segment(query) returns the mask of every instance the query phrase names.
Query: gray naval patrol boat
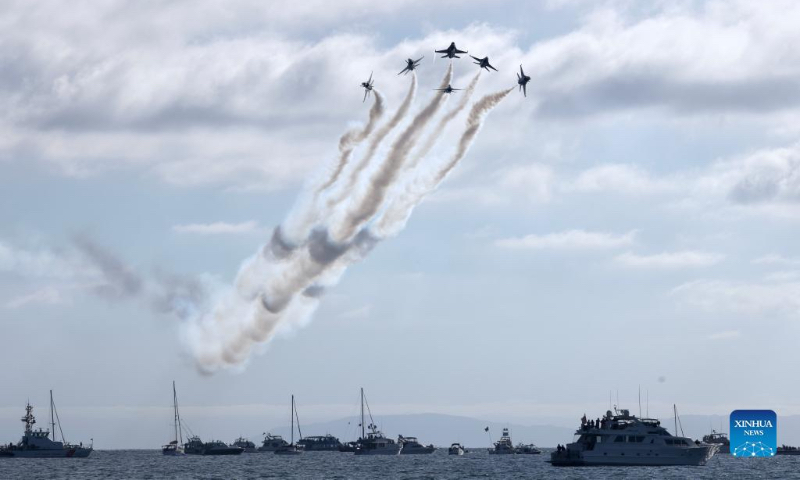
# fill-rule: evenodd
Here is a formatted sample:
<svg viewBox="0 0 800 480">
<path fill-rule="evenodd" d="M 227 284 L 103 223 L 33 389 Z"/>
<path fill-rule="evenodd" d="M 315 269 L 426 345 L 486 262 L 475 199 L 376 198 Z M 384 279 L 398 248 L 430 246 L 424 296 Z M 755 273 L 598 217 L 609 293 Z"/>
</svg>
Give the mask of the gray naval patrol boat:
<svg viewBox="0 0 800 480">
<path fill-rule="evenodd" d="M 658 419 L 639 418 L 630 414 L 628 410 L 622 409 L 613 414 L 610 409 L 602 419 L 588 421 L 583 417 L 581 427 L 576 431 L 573 443 L 558 447 L 551 455 L 550 463 L 554 466 L 605 466 L 609 465 L 626 466 L 703 466 L 717 451 L 719 445 L 702 443 L 689 438 L 673 436 L 663 427 Z"/>
<path fill-rule="evenodd" d="M 52 392 L 50 390 L 51 423 L 52 437 L 51 439 L 51 431 L 39 429 L 34 430 L 33 427 L 36 421 L 32 413 L 33 407 L 28 403 L 26 407 L 26 415 L 21 419 L 25 424 L 25 430 L 22 439 L 16 444 L 10 444 L 0 447 L 0 457 L 45 458 L 84 458 L 89 456 L 93 450 L 92 446 L 84 447 L 82 443 L 78 445 L 68 444 L 63 437 L 63 433 L 53 399 Z M 55 441 L 55 426 L 58 425 L 62 441 Z"/>
</svg>

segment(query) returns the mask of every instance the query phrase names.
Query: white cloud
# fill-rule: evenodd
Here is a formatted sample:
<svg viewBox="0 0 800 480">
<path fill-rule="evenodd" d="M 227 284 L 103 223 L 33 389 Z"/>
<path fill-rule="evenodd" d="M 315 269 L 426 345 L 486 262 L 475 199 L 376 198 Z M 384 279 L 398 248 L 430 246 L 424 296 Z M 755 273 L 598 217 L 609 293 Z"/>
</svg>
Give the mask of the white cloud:
<svg viewBox="0 0 800 480">
<path fill-rule="evenodd" d="M 531 234 L 522 237 L 499 239 L 494 244 L 499 247 L 518 249 L 607 249 L 628 246 L 634 243 L 636 231 L 632 230 L 624 234 L 618 234 L 580 230 L 571 230 L 562 232 L 539 235 Z"/>
<path fill-rule="evenodd" d="M 496 184 L 499 189 L 504 194 L 514 193 L 525 197 L 533 202 L 540 203 L 550 200 L 553 181 L 553 173 L 551 168 L 547 166 L 538 164 L 530 164 L 510 167 L 500 172 L 498 176 Z"/>
<path fill-rule="evenodd" d="M 343 312 L 337 315 L 337 318 L 349 320 L 359 320 L 368 318 L 371 314 L 372 310 L 372 305 L 368 304 L 361 307 Z"/>
<path fill-rule="evenodd" d="M 172 228 L 173 231 L 179 233 L 189 233 L 205 235 L 226 234 L 235 234 L 250 233 L 257 230 L 258 226 L 257 221 L 247 221 L 240 223 L 234 223 L 218 222 L 207 224 L 196 224 L 174 225 Z"/>
<path fill-rule="evenodd" d="M 728 331 L 723 331 L 710 334 L 708 337 L 711 340 L 727 340 L 741 337 L 741 332 L 738 330 L 726 330 Z"/>
<path fill-rule="evenodd" d="M 646 172 L 634 165 L 618 164 L 608 164 L 591 168 L 580 173 L 575 180 L 565 185 L 565 190 L 569 191 L 588 192 L 594 193 L 599 192 L 610 192 L 624 194 L 653 194 L 677 190 L 678 182 L 665 178 L 653 178 Z"/>
<path fill-rule="evenodd" d="M 800 265 L 800 259 L 796 258 L 785 257 L 784 255 L 774 254 L 768 254 L 754 259 L 750 262 L 757 265 L 790 265 L 788 266 Z"/>
<path fill-rule="evenodd" d="M 697 280 L 680 285 L 672 290 L 672 294 L 687 303 L 708 311 L 719 312 L 731 312 L 751 315 L 780 313 L 796 317 L 800 314 L 800 283 L 796 282 L 774 283 L 756 283 L 736 282 L 721 280 Z"/>
<path fill-rule="evenodd" d="M 724 255 L 715 253 L 695 251 L 679 251 L 677 252 L 666 252 L 649 255 L 643 255 L 627 252 L 620 254 L 614 258 L 617 263 L 626 267 L 648 269 L 674 269 L 712 266 L 718 263 L 724 259 Z"/>
<path fill-rule="evenodd" d="M 20 308 L 32 304 L 44 304 L 53 305 L 67 303 L 69 300 L 63 296 L 60 290 L 54 287 L 50 286 L 41 289 L 31 293 L 17 297 L 6 302 L 6 307 L 13 309 Z"/>
<path fill-rule="evenodd" d="M 38 248 L 34 249 L 18 247 L 0 239 L 0 272 L 6 272 L 25 277 L 65 278 L 88 277 L 95 275 L 98 271 L 72 251 L 58 251 L 50 249 Z"/>
</svg>

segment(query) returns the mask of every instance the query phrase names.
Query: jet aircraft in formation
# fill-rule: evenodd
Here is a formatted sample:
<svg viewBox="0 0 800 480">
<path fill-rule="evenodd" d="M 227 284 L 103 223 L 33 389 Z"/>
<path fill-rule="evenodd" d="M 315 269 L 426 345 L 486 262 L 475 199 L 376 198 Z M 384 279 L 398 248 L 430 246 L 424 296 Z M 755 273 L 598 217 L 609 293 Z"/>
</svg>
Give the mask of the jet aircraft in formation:
<svg viewBox="0 0 800 480">
<path fill-rule="evenodd" d="M 460 50 L 456 47 L 455 42 L 452 42 L 448 48 L 441 50 L 435 50 L 436 54 L 443 54 L 441 58 L 461 58 L 458 54 L 464 54 L 469 52 Z M 520 71 L 517 75 L 517 80 L 520 92 L 521 90 L 526 98 L 527 96 L 527 84 L 532 78 L 525 73 L 521 64 Z M 488 56 L 481 58 L 469 55 L 474 60 L 474 64 L 478 65 L 481 69 L 498 71 L 495 67 L 490 64 Z M 424 56 L 416 60 L 409 58 L 406 61 L 406 67 L 396 75 L 409 73 L 416 69 Z M 361 85 L 365 90 L 364 98 L 362 102 L 366 100 L 373 88 L 372 71 L 369 78 L 366 82 L 362 82 Z M 460 90 L 449 85 L 445 88 L 435 90 L 447 94 Z"/>
<path fill-rule="evenodd" d="M 523 70 L 522 65 L 520 65 L 520 73 L 517 74 L 519 88 L 523 91 L 525 97 L 527 96 L 526 89 L 527 84 L 531 79 L 531 77 L 526 75 Z"/>
<path fill-rule="evenodd" d="M 497 71 L 499 71 L 489 63 L 488 55 L 482 59 L 471 55 L 469 56 L 475 60 L 473 63 L 480 66 L 480 68 L 485 69 L 488 71 L 491 69 Z"/>
<path fill-rule="evenodd" d="M 469 52 L 460 50 L 456 47 L 455 42 L 451 42 L 450 46 L 448 48 L 441 50 L 435 50 L 435 53 L 440 53 L 445 54 L 440 58 L 462 58 L 456 54 L 464 54 Z"/>
<path fill-rule="evenodd" d="M 405 68 L 400 72 L 399 71 L 398 75 L 403 74 L 407 74 L 407 73 L 412 71 L 417 67 L 419 66 L 419 62 L 425 57 L 423 56 L 416 60 L 413 60 L 410 58 L 407 59 L 407 64 Z"/>
<path fill-rule="evenodd" d="M 439 91 L 445 94 L 449 94 L 455 91 L 459 91 L 463 89 L 453 88 L 449 83 L 448 86 L 445 88 L 439 89 L 435 89 L 433 90 Z"/>
<path fill-rule="evenodd" d="M 373 73 L 372 71 L 369 78 L 366 82 L 362 82 L 361 85 L 365 90 L 364 94 L 364 98 L 362 101 L 362 104 L 373 90 L 374 80 L 372 79 Z"/>
</svg>

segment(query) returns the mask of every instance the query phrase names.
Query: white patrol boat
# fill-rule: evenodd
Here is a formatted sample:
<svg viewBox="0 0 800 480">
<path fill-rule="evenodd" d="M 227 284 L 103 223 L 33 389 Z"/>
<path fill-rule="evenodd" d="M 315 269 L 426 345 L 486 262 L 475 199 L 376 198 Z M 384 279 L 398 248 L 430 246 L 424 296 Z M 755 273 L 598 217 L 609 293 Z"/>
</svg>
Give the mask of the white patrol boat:
<svg viewBox="0 0 800 480">
<path fill-rule="evenodd" d="M 516 452 L 511 439 L 508 428 L 503 428 L 501 437 L 498 441 L 494 443 L 494 447 L 488 450 L 489 454 L 515 454 Z"/>
<path fill-rule="evenodd" d="M 84 447 L 82 443 L 78 445 L 70 444 L 65 441 L 51 391 L 50 392 L 51 422 L 51 432 L 40 428 L 34 431 L 33 426 L 37 421 L 32 413 L 33 407 L 28 403 L 26 407 L 26 415 L 21 419 L 25 424 L 25 430 L 22 439 L 16 444 L 0 445 L 0 457 L 47 458 L 84 458 L 89 456 L 93 450 L 92 446 Z M 56 424 L 61 432 L 61 441 L 56 441 L 55 432 Z"/>
<path fill-rule="evenodd" d="M 689 438 L 673 436 L 663 427 L 658 419 L 638 418 L 630 414 L 628 410 L 621 410 L 614 414 L 610 411 L 599 421 L 582 419 L 582 426 L 576 431 L 574 442 L 557 448 L 551 455 L 550 463 L 555 466 L 596 466 L 607 465 L 630 466 L 669 466 L 682 465 L 699 466 L 704 465 L 717 451 L 719 445 L 700 443 Z"/>
</svg>

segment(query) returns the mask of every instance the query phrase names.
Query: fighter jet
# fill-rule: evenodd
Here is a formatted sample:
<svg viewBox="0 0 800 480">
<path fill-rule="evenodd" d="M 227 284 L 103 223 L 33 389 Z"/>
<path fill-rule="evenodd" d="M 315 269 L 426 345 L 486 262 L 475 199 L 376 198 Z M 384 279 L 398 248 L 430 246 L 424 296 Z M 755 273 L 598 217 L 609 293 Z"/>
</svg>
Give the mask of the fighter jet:
<svg viewBox="0 0 800 480">
<path fill-rule="evenodd" d="M 413 60 L 410 58 L 407 59 L 407 64 L 405 68 L 400 72 L 399 71 L 398 75 L 402 74 L 406 74 L 411 71 L 418 67 L 419 62 L 424 58 L 424 56 L 417 60 Z"/>
<path fill-rule="evenodd" d="M 361 87 L 365 88 L 364 98 L 361 103 L 365 102 L 365 101 L 369 94 L 373 89 L 374 80 L 372 80 L 373 71 L 370 75 L 368 81 L 364 82 L 361 83 Z"/>
<path fill-rule="evenodd" d="M 474 59 L 475 60 L 474 64 L 479 65 L 481 69 L 482 68 L 487 70 L 491 69 L 497 71 L 496 67 L 491 66 L 489 62 L 488 56 L 481 59 L 470 55 L 470 57 Z"/>
<path fill-rule="evenodd" d="M 442 58 L 462 58 L 456 54 L 460 54 L 469 53 L 466 51 L 462 51 L 456 48 L 455 42 L 451 42 L 450 46 L 446 49 L 442 50 L 435 50 L 435 53 L 443 53 Z"/>
<path fill-rule="evenodd" d="M 461 89 L 453 88 L 449 83 L 448 86 L 446 88 L 440 89 L 435 89 L 433 90 L 439 91 L 445 94 L 449 94 L 455 91 L 463 90 Z"/>
<path fill-rule="evenodd" d="M 519 87 L 523 92 L 525 97 L 527 96 L 526 91 L 526 86 L 527 84 L 531 79 L 532 78 L 526 75 L 525 74 L 523 70 L 522 65 L 520 65 L 520 73 L 517 74 Z"/>
</svg>

